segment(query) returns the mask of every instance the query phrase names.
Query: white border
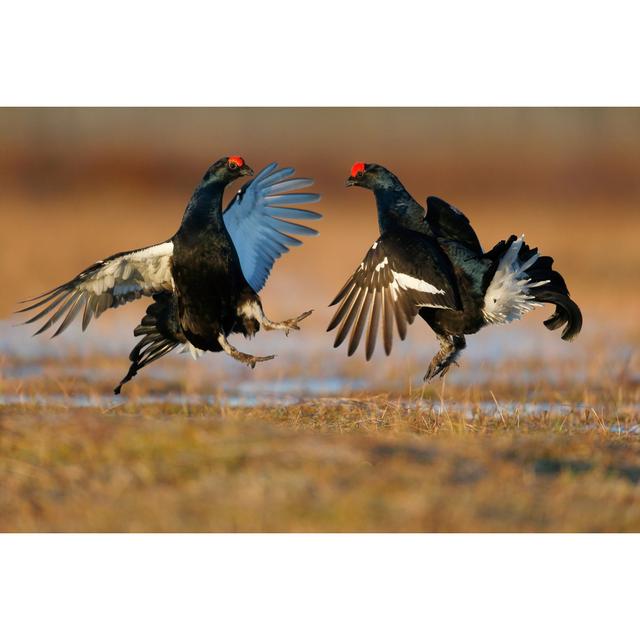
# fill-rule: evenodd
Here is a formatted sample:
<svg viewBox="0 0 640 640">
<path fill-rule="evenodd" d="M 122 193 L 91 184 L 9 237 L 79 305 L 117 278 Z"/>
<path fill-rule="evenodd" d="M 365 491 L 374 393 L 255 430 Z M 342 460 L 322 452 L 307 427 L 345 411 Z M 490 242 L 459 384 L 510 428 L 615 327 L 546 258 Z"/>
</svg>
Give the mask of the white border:
<svg viewBox="0 0 640 640">
<path fill-rule="evenodd" d="M 454 2 L 417 2 L 413 0 L 325 1 L 307 4 L 296 0 L 248 0 L 212 2 L 185 0 L 181 2 L 114 0 L 108 3 L 62 0 L 56 2 L 26 0 L 2 4 L 0 50 L 3 62 L 0 104 L 20 106 L 30 105 L 297 106 L 359 105 L 376 106 L 446 106 L 639 105 L 638 67 L 640 48 L 638 3 L 610 0 L 606 3 L 545 0 L 527 3 L 508 0 L 458 0 Z"/>
<path fill-rule="evenodd" d="M 0 603 L 0 637 L 15 640 L 23 638 L 108 639 L 121 638 L 318 638 L 509 638 L 621 638 L 637 632 L 637 577 L 640 567 L 637 536 L 487 535 L 308 535 L 236 535 L 108 535 L 3 536 L 0 546 Z"/>
<path fill-rule="evenodd" d="M 0 47 L 3 64 L 0 105 L 228 105 L 414 105 L 635 105 L 640 104 L 638 16 L 637 2 L 552 2 L 520 3 L 494 0 L 423 3 L 408 0 L 306 3 L 290 0 L 222 2 L 38 2 L 23 0 L 2 5 Z M 637 633 L 638 536 L 395 536 L 2 536 L 0 540 L 0 637 L 7 638 L 298 638 L 464 638 L 619 637 Z"/>
</svg>

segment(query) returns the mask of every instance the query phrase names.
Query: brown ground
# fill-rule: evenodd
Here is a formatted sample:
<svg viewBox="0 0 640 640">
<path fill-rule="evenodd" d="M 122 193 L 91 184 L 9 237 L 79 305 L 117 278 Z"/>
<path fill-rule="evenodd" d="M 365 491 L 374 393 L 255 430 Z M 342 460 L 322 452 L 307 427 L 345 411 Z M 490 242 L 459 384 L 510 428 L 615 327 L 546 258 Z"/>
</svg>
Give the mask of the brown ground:
<svg viewBox="0 0 640 640">
<path fill-rule="evenodd" d="M 285 408 L 225 409 L 218 407 L 155 406 L 149 409 L 130 405 L 112 410 L 45 410 L 25 406 L 4 412 L 0 434 L 3 489 L 0 499 L 0 529 L 9 531 L 610 531 L 640 530 L 640 449 L 637 408 L 613 407 L 599 415 L 589 410 L 574 410 L 567 416 L 545 414 L 532 418 L 509 413 L 488 417 L 478 413 L 467 417 L 455 409 L 440 415 L 427 407 L 407 408 L 384 397 L 353 398 L 337 403 L 319 400 Z M 622 430 L 636 424 L 633 434 Z"/>
</svg>

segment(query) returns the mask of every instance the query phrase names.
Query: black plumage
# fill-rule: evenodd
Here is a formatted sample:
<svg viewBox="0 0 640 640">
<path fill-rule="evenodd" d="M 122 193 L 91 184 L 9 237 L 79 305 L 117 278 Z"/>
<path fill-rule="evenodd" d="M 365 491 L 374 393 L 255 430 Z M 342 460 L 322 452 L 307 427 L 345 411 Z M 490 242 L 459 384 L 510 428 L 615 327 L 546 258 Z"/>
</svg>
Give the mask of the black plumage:
<svg viewBox="0 0 640 640">
<path fill-rule="evenodd" d="M 405 339 L 407 327 L 419 314 L 437 334 L 442 350 L 432 359 L 424 380 L 445 374 L 466 344 L 465 335 L 472 334 L 488 324 L 510 322 L 543 303 L 556 304 L 555 313 L 544 323 L 551 331 L 563 327 L 561 338 L 571 340 L 581 331 L 582 317 L 578 306 L 572 301 L 562 276 L 552 268 L 553 258 L 539 254 L 525 243 L 523 237 L 512 236 L 485 253 L 467 217 L 455 207 L 434 196 L 428 197 L 426 210 L 414 200 L 394 174 L 378 164 L 355 163 L 346 186 L 359 186 L 372 190 L 376 199 L 380 236 L 369 250 L 363 261 L 332 302 L 339 306 L 327 330 L 339 329 L 333 346 L 338 346 L 349 337 L 348 356 L 355 352 L 364 334 L 367 323 L 365 354 L 368 361 L 375 350 L 376 336 L 382 326 L 383 344 L 387 356 L 392 348 L 394 318 L 399 337 Z"/>
<path fill-rule="evenodd" d="M 316 235 L 316 230 L 290 220 L 312 220 L 321 217 L 318 213 L 290 206 L 320 200 L 317 194 L 298 192 L 313 183 L 309 179 L 289 177 L 295 172 L 290 168 L 277 169 L 276 163 L 270 164 L 240 190 L 223 213 L 222 200 L 225 187 L 237 178 L 254 174 L 241 157 L 224 157 L 211 166 L 191 196 L 178 231 L 169 241 L 134 251 L 119 253 L 96 263 L 68 282 L 32 300 L 21 312 L 38 311 L 26 323 L 45 319 L 37 334 L 61 322 L 54 335 L 61 333 L 83 310 L 83 331 L 93 317 L 143 295 L 151 295 L 154 299 L 133 335 L 143 336 L 130 354 L 131 365 L 126 376 L 115 389 L 115 394 L 145 366 L 182 345 L 196 357 L 203 351 L 222 351 L 253 368 L 256 363 L 272 359 L 273 355 L 261 357 L 239 352 L 226 338 L 235 332 L 252 337 L 259 329 L 291 331 L 299 329 L 298 323 L 309 315 L 310 311 L 288 320 L 274 323 L 265 316 L 258 293 L 265 283 L 275 260 L 291 247 L 302 243 L 295 235 Z"/>
<path fill-rule="evenodd" d="M 116 395 L 120 393 L 122 386 L 135 377 L 140 369 L 167 354 L 181 344 L 185 344 L 187 341 L 178 319 L 177 297 L 174 293 L 164 292 L 153 296 L 154 302 L 147 308 L 146 313 L 140 323 L 134 330 L 134 336 L 143 336 L 131 352 L 129 357 L 132 363 L 127 374 L 116 387 L 113 391 Z"/>
</svg>

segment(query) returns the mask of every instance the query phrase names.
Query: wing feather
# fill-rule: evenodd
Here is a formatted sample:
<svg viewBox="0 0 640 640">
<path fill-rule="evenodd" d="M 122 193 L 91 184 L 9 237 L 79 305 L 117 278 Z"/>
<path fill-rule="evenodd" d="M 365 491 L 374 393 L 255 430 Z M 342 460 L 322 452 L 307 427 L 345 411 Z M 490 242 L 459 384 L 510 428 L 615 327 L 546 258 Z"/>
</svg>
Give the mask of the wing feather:
<svg viewBox="0 0 640 640">
<path fill-rule="evenodd" d="M 358 315 L 361 308 L 364 297 L 366 293 L 366 289 L 362 288 L 357 288 L 353 290 L 356 294 L 354 303 L 346 309 L 348 313 L 339 329 L 334 342 L 334 347 L 338 347 L 344 340 L 347 336 Z"/>
<path fill-rule="evenodd" d="M 483 252 L 479 240 L 468 219 L 461 211 L 440 198 L 430 195 L 427 199 L 427 208 L 425 219 L 436 236 L 445 240 L 454 241 L 466 247 L 475 255 L 481 256 Z"/>
<path fill-rule="evenodd" d="M 61 287 L 56 288 L 38 296 L 21 302 L 18 304 L 25 304 L 36 300 L 38 301 L 21 310 L 23 312 L 29 311 L 38 307 L 45 304 L 54 298 L 62 294 Z"/>
<path fill-rule="evenodd" d="M 355 327 L 351 335 L 348 347 L 348 356 L 350 356 L 354 353 L 358 346 L 365 328 L 369 314 L 369 310 L 371 305 L 372 293 L 372 289 L 366 289 L 362 306 L 359 312 Z"/>
<path fill-rule="evenodd" d="M 320 194 L 298 193 L 293 194 L 287 193 L 289 194 L 269 195 L 265 197 L 269 205 L 284 205 L 299 204 L 314 203 L 320 200 Z"/>
<path fill-rule="evenodd" d="M 330 331 L 339 325 L 350 308 L 353 300 L 359 291 L 354 282 L 351 279 L 347 284 L 351 286 L 348 293 L 330 323 L 327 330 Z M 333 305 L 343 297 L 339 293 L 339 297 L 331 304 Z"/>
<path fill-rule="evenodd" d="M 333 306 L 343 299 L 347 294 L 351 292 L 356 285 L 356 277 L 357 272 L 353 275 L 349 277 L 349 278 L 338 293 L 331 302 L 328 306 Z"/>
<path fill-rule="evenodd" d="M 373 305 L 371 311 L 371 318 L 367 332 L 366 347 L 366 359 L 369 360 L 373 355 L 375 348 L 378 330 L 380 322 L 380 316 L 382 292 L 382 288 L 377 286 L 373 296 Z"/>
<path fill-rule="evenodd" d="M 22 304 L 32 303 L 17 312 L 22 313 L 38 310 L 24 324 L 30 324 L 49 317 L 34 335 L 42 333 L 60 322 L 52 338 L 63 332 L 82 311 L 82 330 L 86 329 L 93 317 L 99 317 L 107 308 L 114 308 L 145 295 L 152 295 L 161 291 L 173 291 L 173 281 L 171 273 L 171 259 L 173 251 L 173 243 L 170 241 L 128 252 L 119 253 L 98 262 L 88 268 L 71 280 Z"/>
<path fill-rule="evenodd" d="M 69 297 L 65 299 L 63 303 L 43 325 L 36 331 L 34 335 L 38 335 L 42 333 L 48 329 L 59 320 L 62 316 L 75 300 L 77 296 L 74 294 Z"/>
<path fill-rule="evenodd" d="M 328 327 L 328 332 L 338 327 L 334 347 L 339 346 L 349 336 L 347 353 L 350 357 L 357 349 L 366 330 L 365 355 L 368 361 L 375 351 L 378 331 L 382 328 L 384 350 L 387 355 L 391 352 L 393 342 L 394 320 L 400 340 L 405 340 L 408 325 L 412 324 L 421 307 L 454 309 L 459 307 L 457 289 L 448 264 L 430 238 L 413 232 L 398 233 L 394 236 L 384 235 L 374 243 L 355 273 L 347 281 L 329 306 L 340 304 Z"/>
<path fill-rule="evenodd" d="M 407 330 L 407 321 L 404 310 L 402 309 L 401 305 L 394 305 L 393 308 L 394 313 L 399 336 L 402 341 L 406 338 Z"/>
<path fill-rule="evenodd" d="M 385 353 L 388 357 L 391 351 L 393 342 L 393 308 L 392 299 L 390 293 L 387 289 L 383 288 L 381 291 L 383 300 L 383 333 L 384 341 L 383 339 Z"/>
<path fill-rule="evenodd" d="M 302 220 L 313 220 L 322 218 L 322 214 L 313 211 L 301 209 L 293 209 L 285 207 L 279 207 L 270 205 L 270 212 L 272 216 L 277 216 L 278 218 L 285 219 L 290 218 Z"/>
<path fill-rule="evenodd" d="M 58 328 L 55 332 L 52 337 L 55 337 L 62 333 L 71 323 L 75 319 L 82 308 L 82 304 L 84 300 L 85 293 L 79 293 L 75 298 L 73 303 L 69 309 L 66 316 Z"/>
<path fill-rule="evenodd" d="M 300 224 L 274 218 L 272 225 L 279 233 L 287 235 L 292 233 L 300 235 L 308 235 L 315 236 L 318 232 L 314 229 Z"/>
<path fill-rule="evenodd" d="M 307 188 L 313 186 L 313 180 L 305 178 L 298 178 L 294 179 L 285 179 L 265 188 L 264 193 L 268 196 L 288 191 Z"/>
<path fill-rule="evenodd" d="M 269 186 L 275 183 L 282 181 L 295 173 L 295 169 L 291 167 L 282 168 L 276 171 L 277 166 L 277 162 L 273 162 L 268 165 L 255 176 L 254 180 L 260 180 L 264 186 Z"/>
<path fill-rule="evenodd" d="M 296 171 L 290 167 L 277 169 L 277 163 L 271 163 L 259 172 L 254 178 L 241 189 L 226 209 L 223 219 L 239 256 L 242 270 L 246 280 L 257 293 L 262 289 L 276 260 L 291 247 L 301 245 L 302 241 L 295 236 L 316 236 L 318 232 L 314 229 L 289 220 L 312 220 L 321 218 L 321 214 L 292 206 L 316 202 L 320 199 L 320 194 L 291 192 L 309 187 L 314 183 L 310 178 L 289 178 Z"/>
</svg>

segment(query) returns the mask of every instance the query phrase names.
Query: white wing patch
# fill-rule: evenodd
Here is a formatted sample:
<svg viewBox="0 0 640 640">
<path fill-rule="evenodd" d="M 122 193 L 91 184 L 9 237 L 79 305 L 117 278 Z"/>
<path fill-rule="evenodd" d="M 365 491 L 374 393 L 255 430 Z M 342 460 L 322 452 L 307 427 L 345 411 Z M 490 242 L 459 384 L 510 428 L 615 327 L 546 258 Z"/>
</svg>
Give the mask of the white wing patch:
<svg viewBox="0 0 640 640">
<path fill-rule="evenodd" d="M 114 308 L 143 296 L 173 290 L 173 280 L 171 270 L 171 259 L 173 252 L 173 243 L 169 241 L 160 244 L 129 252 L 118 254 L 97 262 L 70 281 L 33 299 L 25 301 L 34 303 L 18 312 L 25 312 L 38 309 L 37 313 L 26 322 L 31 323 L 50 316 L 35 334 L 41 333 L 61 321 L 55 336 L 65 330 L 82 309 L 83 311 L 82 328 L 85 329 L 93 317 L 99 317 L 107 308 Z"/>
<path fill-rule="evenodd" d="M 158 292 L 162 290 L 173 288 L 173 281 L 170 268 L 170 259 L 173 252 L 173 242 L 168 242 L 125 254 L 116 258 L 98 262 L 89 269 L 77 277 L 86 279 L 78 286 L 84 290 L 97 295 L 110 291 L 118 305 L 130 300 L 120 300 L 132 293 L 139 297 L 147 290 Z"/>
<path fill-rule="evenodd" d="M 379 263 L 376 265 L 375 270 L 376 272 L 379 271 L 385 267 L 388 263 L 388 258 L 385 256 L 383 260 Z M 373 248 L 371 249 L 375 249 L 376 245 L 374 244 Z M 364 266 L 364 263 L 361 263 L 361 267 Z"/>
<path fill-rule="evenodd" d="M 507 323 L 519 319 L 525 314 L 537 307 L 542 307 L 542 303 L 536 302 L 530 293 L 531 289 L 547 284 L 549 280 L 533 282 L 526 272 L 537 260 L 539 256 L 537 252 L 529 259 L 523 263 L 519 259 L 518 255 L 524 241 L 524 234 L 517 241 L 513 242 L 500 260 L 495 274 L 485 293 L 483 314 L 487 322 L 497 324 Z"/>
<path fill-rule="evenodd" d="M 393 281 L 390 286 L 395 299 L 397 299 L 397 295 L 398 289 L 409 290 L 434 294 L 443 294 L 446 292 L 442 289 L 440 289 L 429 283 L 409 275 L 391 270 L 393 277 Z M 437 308 L 446 308 L 448 307 L 436 304 L 421 304 L 418 306 L 423 306 Z"/>
</svg>

